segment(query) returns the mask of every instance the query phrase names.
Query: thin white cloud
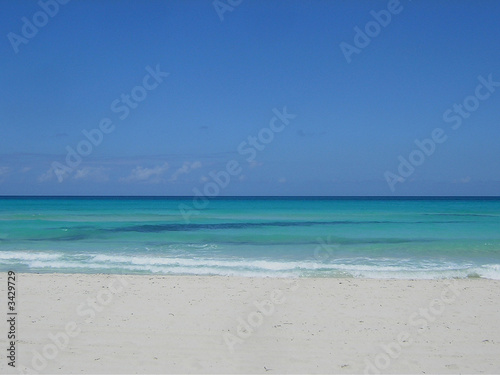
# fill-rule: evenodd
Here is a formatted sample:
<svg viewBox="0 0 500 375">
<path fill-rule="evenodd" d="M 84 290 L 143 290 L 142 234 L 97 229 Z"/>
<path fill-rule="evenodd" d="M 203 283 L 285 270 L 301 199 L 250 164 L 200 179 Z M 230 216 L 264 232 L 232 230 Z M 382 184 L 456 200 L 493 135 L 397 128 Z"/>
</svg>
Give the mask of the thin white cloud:
<svg viewBox="0 0 500 375">
<path fill-rule="evenodd" d="M 28 172 L 33 168 L 29 167 L 25 167 L 21 169 L 21 173 L 24 173 Z"/>
<path fill-rule="evenodd" d="M 281 183 L 286 183 L 287 181 L 287 179 L 283 177 L 279 179 L 278 182 Z"/>
<path fill-rule="evenodd" d="M 109 179 L 108 175 L 105 173 L 107 169 L 102 167 L 85 167 L 83 168 L 75 171 L 75 175 L 72 177 L 76 180 L 85 180 L 104 181 L 108 181 Z"/>
<path fill-rule="evenodd" d="M 453 180 L 453 183 L 457 184 L 458 183 L 462 184 L 466 184 L 470 182 L 471 182 L 472 178 L 470 176 L 466 176 L 468 177 L 465 177 L 458 179 Z"/>
<path fill-rule="evenodd" d="M 191 164 L 191 169 L 194 169 L 201 168 L 202 164 L 200 161 L 196 161 Z"/>
<path fill-rule="evenodd" d="M 261 162 L 256 161 L 252 161 L 249 163 L 249 167 L 252 168 L 254 168 L 262 166 L 264 164 Z"/>
<path fill-rule="evenodd" d="M 157 183 L 161 181 L 161 177 L 169 168 L 169 166 L 166 162 L 162 165 L 160 165 L 153 168 L 147 168 L 142 166 L 138 166 L 133 169 L 128 177 L 121 179 L 122 181 L 129 182 L 146 182 Z"/>
<path fill-rule="evenodd" d="M 182 166 L 182 167 L 176 170 L 172 175 L 170 179 L 170 181 L 176 181 L 180 175 L 187 174 L 196 169 L 201 168 L 202 164 L 200 161 L 196 161 L 192 162 L 185 161 Z"/>
</svg>

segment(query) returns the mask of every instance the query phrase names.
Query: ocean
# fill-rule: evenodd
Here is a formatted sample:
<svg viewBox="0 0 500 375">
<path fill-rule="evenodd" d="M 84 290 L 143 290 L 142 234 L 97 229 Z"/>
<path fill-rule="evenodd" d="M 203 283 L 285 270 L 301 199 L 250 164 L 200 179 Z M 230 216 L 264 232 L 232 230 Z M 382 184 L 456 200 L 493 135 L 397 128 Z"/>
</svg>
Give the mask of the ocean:
<svg viewBox="0 0 500 375">
<path fill-rule="evenodd" d="M 242 197 L 210 199 L 205 206 L 197 211 L 193 198 L 125 197 L 4 197 L 0 199 L 0 271 L 43 273 L 80 273 L 247 276 L 252 277 L 332 277 L 422 279 L 451 278 L 481 278 L 500 279 L 500 198 L 308 198 Z M 186 206 L 192 209 L 186 216 Z"/>
</svg>

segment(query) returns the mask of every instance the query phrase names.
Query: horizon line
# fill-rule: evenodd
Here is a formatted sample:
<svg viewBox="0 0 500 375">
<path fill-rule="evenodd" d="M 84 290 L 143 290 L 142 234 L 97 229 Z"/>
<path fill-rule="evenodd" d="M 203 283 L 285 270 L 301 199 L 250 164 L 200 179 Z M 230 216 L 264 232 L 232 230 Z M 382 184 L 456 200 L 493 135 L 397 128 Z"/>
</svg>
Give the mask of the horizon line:
<svg viewBox="0 0 500 375">
<path fill-rule="evenodd" d="M 204 197 L 210 200 L 238 198 L 238 199 L 245 198 L 249 199 L 256 198 L 264 198 L 285 199 L 289 198 L 324 199 L 347 199 L 351 198 L 380 199 L 419 199 L 442 198 L 465 199 L 487 198 L 500 199 L 500 195 L 401 195 L 397 196 L 389 195 L 222 195 L 215 197 Z M 186 195 L 106 195 L 0 195 L 0 199 L 3 198 L 152 198 L 175 199 L 193 199 L 198 196 Z"/>
</svg>

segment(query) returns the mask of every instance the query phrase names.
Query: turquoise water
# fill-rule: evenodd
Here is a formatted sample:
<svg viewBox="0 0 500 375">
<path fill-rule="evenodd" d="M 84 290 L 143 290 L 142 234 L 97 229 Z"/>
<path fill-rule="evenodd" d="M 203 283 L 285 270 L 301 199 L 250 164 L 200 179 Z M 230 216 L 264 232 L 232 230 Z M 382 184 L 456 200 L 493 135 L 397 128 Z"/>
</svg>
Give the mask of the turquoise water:
<svg viewBox="0 0 500 375">
<path fill-rule="evenodd" d="M 196 211 L 190 198 L 0 198 L 0 271 L 35 272 L 161 274 L 226 275 L 269 277 L 333 277 L 412 278 L 478 277 L 500 279 L 500 199 L 404 199 L 318 198 L 314 199 L 292 198 L 241 198 L 211 199 L 205 208 Z M 180 207 L 193 209 L 189 217 L 183 216 Z"/>
</svg>

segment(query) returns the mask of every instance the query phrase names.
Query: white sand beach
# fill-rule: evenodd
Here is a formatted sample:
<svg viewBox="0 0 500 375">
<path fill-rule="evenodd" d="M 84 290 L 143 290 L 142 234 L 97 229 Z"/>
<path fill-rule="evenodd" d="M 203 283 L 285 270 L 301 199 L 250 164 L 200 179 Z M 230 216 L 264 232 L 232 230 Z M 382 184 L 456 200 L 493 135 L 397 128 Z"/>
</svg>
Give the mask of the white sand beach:
<svg viewBox="0 0 500 375">
<path fill-rule="evenodd" d="M 500 281 L 480 279 L 450 280 L 385 280 L 363 279 L 296 279 L 170 276 L 142 276 L 53 274 L 17 274 L 16 369 L 9 367 L 4 354 L 0 362 L 0 373 L 36 372 L 41 373 L 265 373 L 500 373 Z M 3 272 L 0 276 L 0 289 L 5 312 L 7 304 L 7 275 Z M 5 317 L 1 323 L 2 352 L 7 352 L 8 323 Z"/>
</svg>

